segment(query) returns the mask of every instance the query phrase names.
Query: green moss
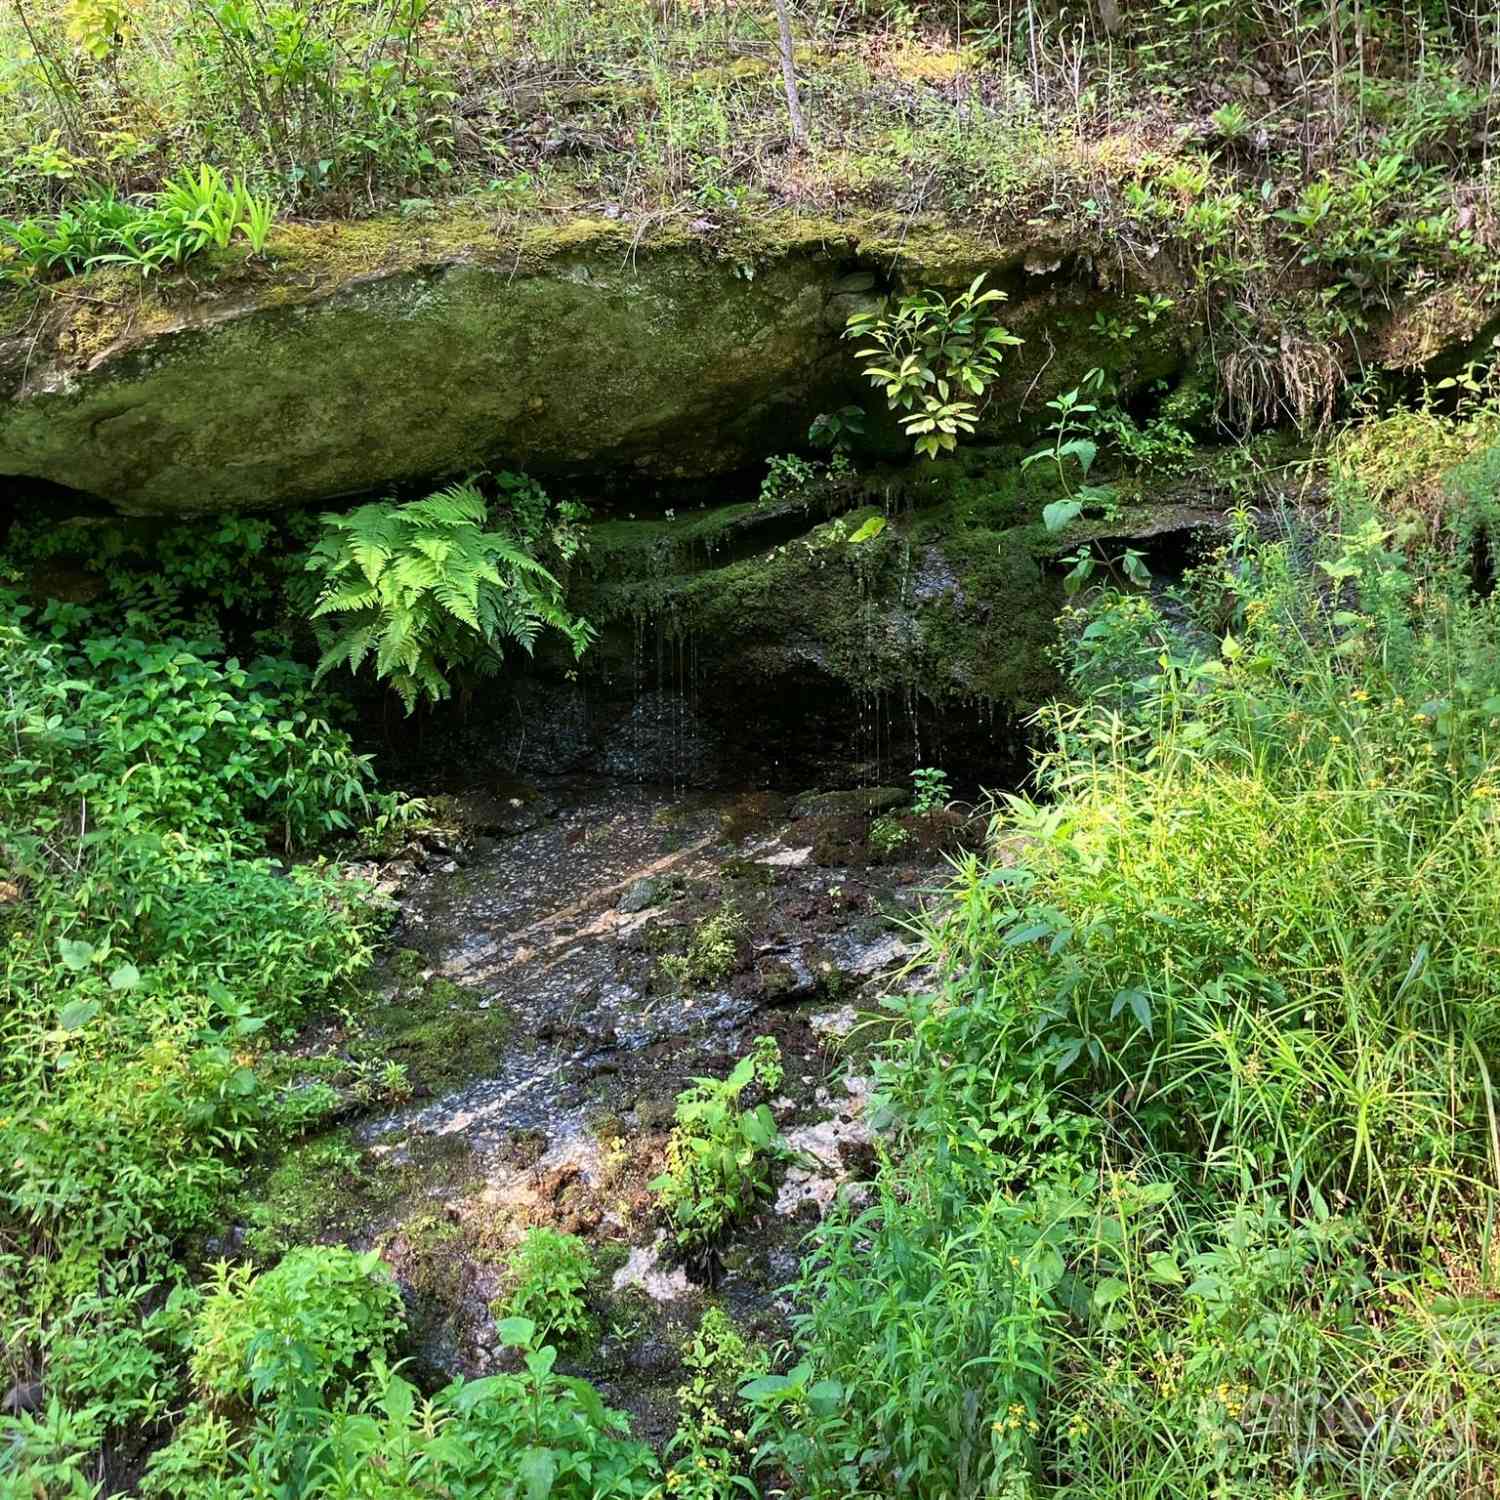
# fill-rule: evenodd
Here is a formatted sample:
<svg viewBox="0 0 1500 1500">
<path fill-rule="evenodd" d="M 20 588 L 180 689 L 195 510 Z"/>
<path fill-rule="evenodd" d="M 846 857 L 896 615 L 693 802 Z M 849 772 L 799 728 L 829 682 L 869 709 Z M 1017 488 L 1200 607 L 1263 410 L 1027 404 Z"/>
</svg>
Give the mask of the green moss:
<svg viewBox="0 0 1500 1500">
<path fill-rule="evenodd" d="M 379 1223 L 391 1216 L 404 1198 L 417 1191 L 434 1160 L 445 1160 L 467 1151 L 461 1142 L 443 1138 L 423 1142 L 404 1166 L 377 1162 L 358 1146 L 349 1130 L 339 1130 L 292 1142 L 248 1172 L 239 1202 L 229 1205 L 228 1216 L 246 1224 L 245 1249 L 258 1259 L 271 1260 L 292 1245 L 323 1242 L 346 1242 L 366 1238 Z"/>
<path fill-rule="evenodd" d="M 575 605 L 596 623 L 633 622 L 628 641 L 622 635 L 616 651 L 634 647 L 635 621 L 650 618 L 666 633 L 693 640 L 704 658 L 732 659 L 739 674 L 784 672 L 789 662 L 811 660 L 856 691 L 917 690 L 935 698 L 956 695 L 991 699 L 1011 707 L 1030 707 L 1050 697 L 1057 683 L 1047 658 L 1063 590 L 1042 562 L 1059 548 L 1040 523 L 1041 508 L 1058 493 L 1042 466 L 1021 470 L 1022 447 L 965 448 L 940 461 L 870 475 L 866 487 L 886 493 L 893 513 L 879 537 L 853 545 L 849 540 L 864 520 L 883 511 L 862 506 L 822 522 L 792 511 L 776 517 L 781 536 L 798 525 L 801 533 L 781 542 L 746 525 L 754 507 L 726 506 L 687 518 L 607 522 L 590 530 L 603 535 L 592 575 L 577 581 Z M 607 667 L 611 648 L 606 640 L 599 657 Z"/>
<path fill-rule="evenodd" d="M 473 1259 L 499 1260 L 497 1251 L 477 1241 L 472 1226 L 426 1208 L 403 1219 L 380 1237 L 380 1246 L 389 1253 L 398 1253 L 402 1274 L 418 1297 L 436 1305 L 451 1306 L 458 1302 L 467 1265 Z"/>
<path fill-rule="evenodd" d="M 514 1027 L 514 1016 L 498 1003 L 481 1009 L 479 995 L 446 979 L 437 978 L 418 988 L 403 986 L 395 1000 L 372 1007 L 360 1016 L 363 1035 L 348 1049 L 358 1062 L 394 1061 L 404 1067 L 412 1084 L 440 1093 L 498 1069 Z"/>
</svg>

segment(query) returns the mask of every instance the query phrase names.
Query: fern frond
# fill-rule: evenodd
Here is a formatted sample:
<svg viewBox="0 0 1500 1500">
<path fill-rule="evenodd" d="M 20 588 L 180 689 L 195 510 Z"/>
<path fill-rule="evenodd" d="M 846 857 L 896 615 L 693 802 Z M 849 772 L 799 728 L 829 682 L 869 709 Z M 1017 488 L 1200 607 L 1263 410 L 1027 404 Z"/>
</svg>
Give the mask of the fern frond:
<svg viewBox="0 0 1500 1500">
<path fill-rule="evenodd" d="M 569 612 L 560 582 L 531 550 L 547 539 L 549 499 L 534 481 L 520 479 L 506 486 L 510 509 L 492 524 L 485 496 L 473 480 L 454 485 L 410 503 L 378 502 L 323 517 L 323 534 L 309 550 L 305 565 L 323 584 L 312 613 L 324 649 L 317 668 L 319 678 L 340 665 L 355 673 L 367 664 L 398 693 L 409 712 L 423 697 L 435 702 L 451 693 L 447 671 L 456 666 L 488 676 L 502 669 L 507 643 L 531 653 L 543 630 L 557 630 L 579 655 L 593 637 L 592 627 Z"/>
<path fill-rule="evenodd" d="M 333 612 L 346 612 L 366 609 L 378 604 L 379 595 L 374 589 L 355 586 L 327 594 L 317 603 L 312 612 L 312 619 Z"/>
</svg>

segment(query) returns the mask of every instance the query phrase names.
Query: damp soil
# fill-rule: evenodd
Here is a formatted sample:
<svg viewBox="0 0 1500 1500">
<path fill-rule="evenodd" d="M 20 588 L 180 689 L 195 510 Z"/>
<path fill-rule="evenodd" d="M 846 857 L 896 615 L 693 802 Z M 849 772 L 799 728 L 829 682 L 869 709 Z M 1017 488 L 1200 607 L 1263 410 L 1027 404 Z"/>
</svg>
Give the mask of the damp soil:
<svg viewBox="0 0 1500 1500">
<path fill-rule="evenodd" d="M 856 1192 L 874 1164 L 871 1131 L 863 1116 L 872 1029 L 855 1024 L 892 985 L 912 983 L 912 916 L 945 879 L 944 855 L 979 842 L 984 820 L 959 810 L 915 815 L 900 789 L 842 788 L 790 796 L 775 792 L 692 792 L 578 776 L 536 784 L 487 779 L 437 804 L 445 828 L 369 871 L 396 908 L 391 934 L 367 995 L 298 1039 L 287 1086 L 338 1079 L 329 1126 L 262 1165 L 246 1186 L 238 1219 L 208 1250 L 272 1258 L 285 1245 L 310 1239 L 377 1248 L 396 1272 L 409 1308 L 411 1369 L 428 1384 L 505 1367 L 493 1310 L 508 1294 L 507 1260 L 528 1226 L 546 1224 L 586 1238 L 600 1270 L 589 1292 L 593 1332 L 565 1351 L 560 1367 L 593 1380 L 651 1442 L 663 1443 L 675 1426 L 680 1347 L 712 1298 L 754 1337 L 782 1336 L 788 1307 L 777 1291 L 792 1277 L 806 1233 L 839 1193 Z M 768 1104 L 798 1158 L 778 1173 L 772 1194 L 715 1249 L 686 1264 L 675 1258 L 649 1184 L 662 1168 L 676 1094 L 695 1076 L 725 1074 L 762 1034 L 778 1040 L 786 1077 Z M 732 939 L 709 972 L 688 972 L 696 933 L 727 911 Z"/>
</svg>

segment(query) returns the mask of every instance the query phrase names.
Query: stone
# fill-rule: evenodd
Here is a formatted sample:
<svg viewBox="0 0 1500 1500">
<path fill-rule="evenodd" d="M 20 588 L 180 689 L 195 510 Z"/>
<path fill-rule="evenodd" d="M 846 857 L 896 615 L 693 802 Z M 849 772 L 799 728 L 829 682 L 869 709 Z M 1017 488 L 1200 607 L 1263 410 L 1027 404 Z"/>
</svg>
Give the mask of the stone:
<svg viewBox="0 0 1500 1500">
<path fill-rule="evenodd" d="M 680 1266 L 666 1270 L 662 1265 L 665 1240 L 665 1234 L 660 1232 L 650 1246 L 632 1246 L 625 1264 L 616 1271 L 612 1280 L 612 1288 L 616 1293 L 636 1286 L 655 1302 L 671 1301 L 689 1294 L 691 1289 L 685 1270 Z"/>
<path fill-rule="evenodd" d="M 12 1385 L 0 1401 L 0 1411 L 10 1415 L 34 1412 L 40 1410 L 44 1402 L 45 1391 L 41 1382 L 18 1382 Z"/>
<path fill-rule="evenodd" d="M 801 795 L 794 803 L 791 814 L 793 819 L 856 814 L 874 815 L 907 805 L 910 799 L 910 791 L 897 787 L 877 787 L 850 791 L 808 792 Z"/>
<path fill-rule="evenodd" d="M 1013 245 L 922 222 L 833 224 L 789 216 L 731 232 L 751 241 L 731 245 L 711 222 L 639 236 L 627 222 L 582 218 L 528 231 L 517 244 L 498 244 L 493 224 L 451 216 L 427 226 L 384 222 L 281 226 L 275 256 L 153 279 L 94 278 L 85 297 L 61 287 L 36 318 L 0 330 L 0 475 L 42 480 L 101 498 L 127 513 L 175 515 L 304 506 L 487 467 L 521 467 L 538 474 L 630 472 L 661 480 L 730 473 L 800 442 L 812 417 L 854 398 L 862 386 L 842 332 L 847 311 L 894 285 L 966 285 L 978 271 L 1003 276 L 1023 263 L 1038 232 L 1018 224 Z M 1085 331 L 1099 309 L 1128 310 L 1134 286 L 1102 292 L 1082 275 L 1050 282 L 1008 306 L 1006 321 L 1021 337 L 986 402 L 993 431 L 1012 429 L 1024 397 L 1037 408 L 1098 361 L 1095 351 L 1057 337 L 1065 317 Z M 1160 326 L 1131 349 L 1140 381 L 1180 370 L 1185 356 L 1176 328 Z M 868 441 L 893 453 L 906 447 L 895 427 Z"/>
<path fill-rule="evenodd" d="M 662 903 L 669 897 L 671 890 L 670 882 L 659 877 L 643 877 L 631 883 L 619 902 L 616 909 L 624 915 L 639 913 Z"/>
</svg>

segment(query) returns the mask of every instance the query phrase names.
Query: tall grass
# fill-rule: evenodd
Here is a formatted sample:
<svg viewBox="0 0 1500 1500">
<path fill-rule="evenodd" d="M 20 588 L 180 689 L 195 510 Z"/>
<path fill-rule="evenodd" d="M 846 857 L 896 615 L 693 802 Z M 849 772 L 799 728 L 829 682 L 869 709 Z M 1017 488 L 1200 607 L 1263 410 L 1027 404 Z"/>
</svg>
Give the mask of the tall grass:
<svg viewBox="0 0 1500 1500">
<path fill-rule="evenodd" d="M 894 1132 L 873 1205 L 828 1224 L 796 1287 L 804 1380 L 832 1380 L 840 1399 L 771 1421 L 768 1454 L 806 1465 L 805 1439 L 823 1454 L 806 1492 L 947 1497 L 1039 1493 L 1072 1497 L 1480 1497 L 1500 1485 L 1496 1212 L 1500 1179 L 1499 823 L 1500 605 L 1472 592 L 1469 564 L 1450 547 L 1420 551 L 1363 502 L 1349 475 L 1329 539 L 1241 517 L 1233 538 L 1190 579 L 1171 628 L 1149 600 L 1108 594 L 1095 601 L 1069 652 L 1082 699 L 1050 714 L 1054 748 L 1040 763 L 1035 791 L 998 805 L 989 854 L 964 858 L 924 926 L 931 985 L 890 1002 L 898 1029 L 877 1060 L 881 1111 Z"/>
</svg>

